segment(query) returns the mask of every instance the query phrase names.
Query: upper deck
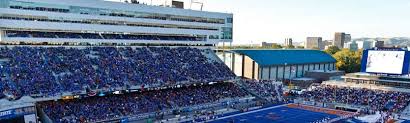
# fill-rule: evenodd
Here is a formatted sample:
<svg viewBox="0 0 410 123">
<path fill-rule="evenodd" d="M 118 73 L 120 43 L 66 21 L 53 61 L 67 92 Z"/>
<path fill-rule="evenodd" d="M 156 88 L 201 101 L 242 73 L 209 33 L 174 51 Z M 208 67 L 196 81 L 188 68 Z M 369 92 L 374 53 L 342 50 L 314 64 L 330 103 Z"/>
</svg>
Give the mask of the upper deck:
<svg viewBox="0 0 410 123">
<path fill-rule="evenodd" d="M 0 40 L 7 42 L 91 42 L 116 43 L 158 43 L 191 44 L 215 44 L 219 42 L 232 42 L 232 37 L 233 15 L 228 13 L 209 12 L 185 9 L 165 7 L 104 1 L 100 0 L 66 0 L 62 1 L 58 0 L 0 0 L 0 32 L 2 29 Z M 182 35 L 185 37 L 199 37 L 204 39 L 200 41 L 190 42 L 180 40 L 168 40 L 164 42 L 161 40 L 152 41 L 148 39 L 140 40 L 124 40 L 118 39 L 100 40 L 99 38 L 91 40 L 61 38 L 57 39 L 31 36 L 25 37 L 9 37 L 6 30 L 17 31 L 31 31 L 51 33 L 61 32 L 78 33 L 115 34 L 125 35 L 125 34 L 157 36 Z M 100 36 L 104 39 L 104 36 Z"/>
</svg>

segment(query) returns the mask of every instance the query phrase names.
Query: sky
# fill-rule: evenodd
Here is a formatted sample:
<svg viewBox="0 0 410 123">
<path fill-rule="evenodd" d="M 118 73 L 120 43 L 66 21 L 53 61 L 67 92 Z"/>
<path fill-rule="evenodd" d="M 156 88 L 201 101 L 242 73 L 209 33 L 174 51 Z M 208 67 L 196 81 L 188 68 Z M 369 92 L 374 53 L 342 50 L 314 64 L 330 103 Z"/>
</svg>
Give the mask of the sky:
<svg viewBox="0 0 410 123">
<path fill-rule="evenodd" d="M 352 34 L 352 38 L 371 37 L 410 37 L 410 0 L 200 0 L 204 2 L 204 11 L 226 12 L 234 14 L 234 44 L 255 44 L 263 41 L 270 42 L 283 43 L 286 38 L 292 38 L 296 42 L 302 42 L 306 40 L 306 37 L 323 37 L 324 40 L 333 40 L 334 32 L 344 32 Z M 164 0 L 153 0 L 154 4 L 164 3 Z M 179 0 L 184 1 L 188 7 L 191 0 Z M 150 4 L 151 0 L 139 0 Z M 194 6 L 194 9 L 198 9 L 198 6 Z M 110 0 L 113 1 L 120 1 L 118 0 Z"/>
</svg>

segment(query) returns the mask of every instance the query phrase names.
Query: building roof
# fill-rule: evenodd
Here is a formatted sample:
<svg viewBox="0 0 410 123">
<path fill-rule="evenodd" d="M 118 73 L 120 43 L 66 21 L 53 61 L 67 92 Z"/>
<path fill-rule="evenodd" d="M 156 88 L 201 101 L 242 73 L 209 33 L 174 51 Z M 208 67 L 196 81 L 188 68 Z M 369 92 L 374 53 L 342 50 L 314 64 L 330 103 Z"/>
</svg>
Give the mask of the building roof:
<svg viewBox="0 0 410 123">
<path fill-rule="evenodd" d="M 266 66 L 283 65 L 288 64 L 286 65 L 302 64 L 323 63 L 333 63 L 337 61 L 330 55 L 322 51 L 316 50 L 299 50 L 295 49 L 289 50 L 276 50 L 264 49 L 258 50 L 260 49 L 256 50 L 231 50 L 234 52 L 241 54 L 243 54 L 249 57 L 255 61 L 260 66 Z"/>
</svg>

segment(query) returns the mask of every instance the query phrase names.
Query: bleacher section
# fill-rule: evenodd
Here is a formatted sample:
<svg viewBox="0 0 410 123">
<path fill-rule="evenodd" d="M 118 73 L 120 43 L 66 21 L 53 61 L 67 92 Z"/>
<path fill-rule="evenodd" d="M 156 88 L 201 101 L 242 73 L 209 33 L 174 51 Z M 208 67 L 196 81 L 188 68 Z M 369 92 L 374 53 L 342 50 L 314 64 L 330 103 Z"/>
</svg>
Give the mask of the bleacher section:
<svg viewBox="0 0 410 123">
<path fill-rule="evenodd" d="M 399 113 L 403 111 L 409 103 L 410 99 L 410 93 L 389 91 L 378 90 L 374 90 L 370 89 L 360 88 L 340 87 L 328 85 L 322 85 L 317 87 L 310 91 L 307 91 L 299 96 L 307 101 L 311 101 L 329 103 L 338 103 L 351 105 L 358 106 L 362 106 L 362 113 L 367 114 L 373 114 L 380 111 L 387 112 L 388 114 L 395 113 Z"/>
<path fill-rule="evenodd" d="M 204 50 L 196 49 L 198 48 L 180 47 L 173 48 L 167 47 L 68 47 L 12 47 L 0 47 L 0 75 L 2 76 L 0 82 L 0 97 L 8 96 L 17 97 L 26 95 L 39 97 L 60 95 L 65 92 L 75 92 L 100 89 L 107 90 L 121 89 L 134 86 L 143 87 L 154 87 L 187 83 L 212 82 L 229 80 L 235 77 L 233 73 L 222 63 L 209 59 L 203 55 Z"/>
<path fill-rule="evenodd" d="M 283 86 L 282 83 L 274 81 L 268 80 L 256 80 L 244 79 L 239 81 L 240 83 L 243 87 L 245 89 L 249 92 L 268 101 L 277 103 L 283 101 L 283 97 L 282 96 L 283 92 L 282 87 Z"/>
<path fill-rule="evenodd" d="M 403 111 L 401 114 L 403 116 L 410 117 L 410 105 L 408 105 Z"/>
<path fill-rule="evenodd" d="M 52 32 L 30 31 L 6 31 L 6 36 L 12 38 L 50 38 L 71 39 L 99 39 L 104 40 L 102 39 L 119 40 L 148 40 L 175 41 L 206 41 L 208 37 L 204 36 L 200 36 L 178 35 L 170 35 L 148 34 L 109 34 L 89 33 L 85 33 L 63 32 Z"/>
<path fill-rule="evenodd" d="M 217 103 L 222 104 L 221 99 L 232 98 L 239 98 L 247 96 L 246 94 L 235 85 L 231 83 L 219 83 L 221 84 L 185 87 L 175 89 L 157 90 L 139 92 L 120 95 L 113 95 L 102 97 L 92 97 L 80 99 L 55 101 L 41 102 L 38 106 L 42 108 L 46 114 L 50 117 L 50 119 L 57 123 L 74 122 L 92 122 L 116 119 L 123 119 L 127 117 L 132 117 L 144 113 L 164 111 L 172 109 L 179 109 L 180 107 L 184 107 L 209 103 Z"/>
</svg>

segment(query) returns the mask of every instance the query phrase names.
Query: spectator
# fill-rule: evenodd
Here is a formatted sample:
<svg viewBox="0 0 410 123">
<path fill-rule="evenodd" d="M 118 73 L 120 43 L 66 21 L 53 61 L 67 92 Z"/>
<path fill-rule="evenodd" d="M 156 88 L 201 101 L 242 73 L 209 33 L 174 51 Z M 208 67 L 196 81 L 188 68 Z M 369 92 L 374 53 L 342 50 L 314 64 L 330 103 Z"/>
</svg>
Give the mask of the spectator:
<svg viewBox="0 0 410 123">
<path fill-rule="evenodd" d="M 175 48 L 163 47 L 140 48 L 122 47 L 118 48 L 110 47 L 75 48 L 71 47 L 16 47 L 10 48 L 4 47 L 0 49 L 0 58 L 7 59 L 10 61 L 4 63 L 0 69 L 1 75 L 6 76 L 1 80 L 0 88 L 0 92 L 7 93 L 12 93 L 17 96 L 21 95 L 50 96 L 54 96 L 59 95 L 64 92 L 75 92 L 82 91 L 86 89 L 103 89 L 124 88 L 128 86 L 139 86 L 144 85 L 151 86 L 171 85 L 179 83 L 186 83 L 222 81 L 232 79 L 235 75 L 222 63 L 216 62 L 206 57 L 202 53 L 205 51 L 194 48 L 184 47 Z"/>
<path fill-rule="evenodd" d="M 75 122 L 93 122 L 136 115 L 138 114 L 154 112 L 181 107 L 186 107 L 210 103 L 218 103 L 217 101 L 222 99 L 242 97 L 247 95 L 232 83 L 219 83 L 221 84 L 198 86 L 184 87 L 175 89 L 157 90 L 119 95 L 111 95 L 104 97 L 91 97 L 80 99 L 55 101 L 41 102 L 38 106 L 42 108 L 45 112 L 53 121 L 58 123 Z"/>
<path fill-rule="evenodd" d="M 271 101 L 276 102 L 282 101 L 282 96 L 281 96 L 283 93 L 282 88 L 282 84 L 279 82 L 277 82 L 269 80 L 255 80 L 245 79 L 240 81 L 241 85 L 243 85 L 244 89 L 245 89 L 261 97 Z"/>
<path fill-rule="evenodd" d="M 410 99 L 410 94 L 408 93 L 388 91 L 376 90 L 372 90 L 364 88 L 358 88 L 340 87 L 327 85 L 323 85 L 313 89 L 315 90 L 305 92 L 299 96 L 306 100 L 310 100 L 320 102 L 331 103 L 335 102 L 339 103 L 355 105 L 360 106 L 365 106 L 369 107 L 367 113 L 374 113 L 374 112 L 387 110 L 389 112 L 394 112 L 396 113 L 401 111 L 407 106 Z"/>
</svg>

